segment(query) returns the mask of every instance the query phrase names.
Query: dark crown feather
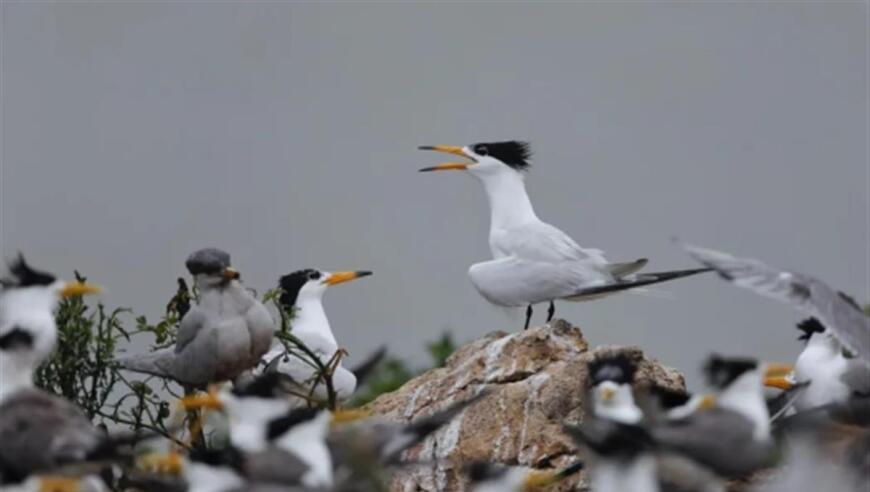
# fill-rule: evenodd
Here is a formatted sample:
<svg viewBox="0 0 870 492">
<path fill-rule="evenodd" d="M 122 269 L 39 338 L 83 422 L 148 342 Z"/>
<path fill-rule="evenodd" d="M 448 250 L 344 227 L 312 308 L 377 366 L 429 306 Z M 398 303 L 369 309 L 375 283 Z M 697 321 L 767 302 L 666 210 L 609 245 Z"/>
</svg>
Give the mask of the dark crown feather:
<svg viewBox="0 0 870 492">
<path fill-rule="evenodd" d="M 34 269 L 28 265 L 22 253 L 19 253 L 16 259 L 8 264 L 9 271 L 13 278 L 2 280 L 2 284 L 6 287 L 17 287 L 46 286 L 50 285 L 56 281 L 56 277 L 52 274 Z"/>
<path fill-rule="evenodd" d="M 727 387 L 745 372 L 756 369 L 759 363 L 755 359 L 731 357 L 724 357 L 714 353 L 710 357 L 704 367 L 704 371 L 708 385 L 721 389 Z"/>
<path fill-rule="evenodd" d="M 824 333 L 826 330 L 824 326 L 816 317 L 810 317 L 798 323 L 796 326 L 802 333 L 797 339 L 801 341 L 808 341 L 814 333 Z"/>
<path fill-rule="evenodd" d="M 632 384 L 634 380 L 634 376 L 637 369 L 636 363 L 625 354 L 620 353 L 615 355 L 600 356 L 588 363 L 589 382 L 590 386 L 596 386 L 606 381 L 611 381 L 618 384 Z"/>
<path fill-rule="evenodd" d="M 530 144 L 528 142 L 512 140 L 513 141 L 507 141 L 483 143 L 478 143 L 471 146 L 472 150 L 479 155 L 488 155 L 497 159 L 512 168 L 518 171 L 526 171 L 530 166 L 529 161 L 532 155 Z"/>
</svg>

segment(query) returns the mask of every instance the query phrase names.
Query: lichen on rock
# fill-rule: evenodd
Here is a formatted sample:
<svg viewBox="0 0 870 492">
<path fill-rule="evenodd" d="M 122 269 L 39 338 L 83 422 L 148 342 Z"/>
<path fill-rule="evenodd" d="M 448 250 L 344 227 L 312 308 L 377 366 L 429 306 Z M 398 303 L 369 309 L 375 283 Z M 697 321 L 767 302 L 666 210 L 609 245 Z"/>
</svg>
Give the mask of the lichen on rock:
<svg viewBox="0 0 870 492">
<path fill-rule="evenodd" d="M 682 374 L 645 357 L 639 348 L 609 346 L 590 349 L 580 329 L 563 320 L 555 320 L 547 325 L 516 333 L 494 332 L 461 347 L 448 359 L 445 367 L 431 370 L 408 382 L 398 390 L 381 396 L 367 406 L 373 414 L 389 420 L 407 422 L 426 416 L 485 390 L 488 395 L 456 417 L 453 421 L 407 452 L 404 458 L 429 463 L 396 473 L 391 484 L 393 491 L 461 491 L 467 488 L 462 472 L 463 466 L 477 460 L 544 469 L 565 466 L 581 456 L 576 446 L 562 431 L 563 423 L 580 423 L 587 412 L 587 363 L 603 354 L 624 353 L 637 363 L 636 388 L 644 388 L 653 382 L 674 389 L 684 389 Z M 551 490 L 570 490 L 583 478 L 582 473 Z"/>
</svg>

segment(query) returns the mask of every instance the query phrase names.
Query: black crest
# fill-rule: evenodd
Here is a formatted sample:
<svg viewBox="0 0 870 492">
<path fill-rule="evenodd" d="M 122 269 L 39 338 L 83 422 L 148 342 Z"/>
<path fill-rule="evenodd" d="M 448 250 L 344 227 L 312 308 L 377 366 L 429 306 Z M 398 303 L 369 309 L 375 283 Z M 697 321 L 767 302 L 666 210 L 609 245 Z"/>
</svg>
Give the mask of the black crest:
<svg viewBox="0 0 870 492">
<path fill-rule="evenodd" d="M 216 248 L 205 248 L 194 252 L 188 258 L 185 264 L 188 270 L 192 275 L 203 274 L 215 274 L 219 273 L 231 265 L 230 256 L 227 252 Z"/>
<path fill-rule="evenodd" d="M 637 367 L 635 363 L 628 357 L 624 354 L 618 354 L 616 355 L 599 357 L 589 363 L 588 366 L 589 382 L 590 386 L 596 386 L 606 381 L 610 381 L 619 384 L 632 384 Z"/>
<path fill-rule="evenodd" d="M 757 369 L 758 365 L 757 361 L 753 359 L 723 357 L 715 354 L 710 357 L 705 365 L 704 370 L 707 379 L 707 383 L 711 386 L 722 389 L 728 386 L 743 374 L 749 371 Z"/>
<path fill-rule="evenodd" d="M 287 310 L 291 309 L 295 305 L 300 289 L 308 282 L 312 280 L 316 280 L 321 278 L 321 273 L 313 269 L 306 269 L 296 271 L 281 277 L 279 281 L 279 285 L 283 292 L 282 293 L 279 300 L 283 307 Z"/>
<path fill-rule="evenodd" d="M 189 457 L 192 461 L 212 466 L 219 467 L 227 466 L 239 471 L 243 471 L 244 458 L 243 454 L 233 446 L 229 446 L 218 450 L 214 449 L 207 449 L 196 445 L 189 453 Z"/>
<path fill-rule="evenodd" d="M 268 423 L 267 436 L 268 440 L 272 441 L 283 435 L 293 427 L 300 424 L 314 419 L 323 410 L 315 408 L 299 408 L 291 410 L 287 415 L 274 419 Z"/>
<path fill-rule="evenodd" d="M 242 398 L 246 397 L 273 398 L 287 395 L 282 390 L 284 383 L 291 378 L 284 374 L 277 372 L 266 372 L 249 383 L 239 387 L 234 387 L 232 393 L 237 396 Z"/>
<path fill-rule="evenodd" d="M 532 154 L 529 143 L 520 141 L 504 141 L 502 142 L 480 143 L 472 145 L 471 149 L 475 154 L 483 156 L 487 155 L 497 159 L 512 168 L 518 171 L 522 171 L 527 170 L 530 166 L 529 160 Z"/>
<path fill-rule="evenodd" d="M 802 333 L 797 339 L 801 341 L 808 341 L 814 333 L 823 333 L 827 330 L 825 328 L 818 319 L 814 317 L 810 317 L 798 323 L 796 326 Z"/>
<path fill-rule="evenodd" d="M 56 281 L 56 277 L 54 275 L 31 268 L 25 260 L 23 254 L 19 253 L 18 257 L 7 265 L 12 276 L 12 279 L 3 279 L 2 284 L 7 287 L 19 287 L 46 286 L 50 285 Z"/>
</svg>

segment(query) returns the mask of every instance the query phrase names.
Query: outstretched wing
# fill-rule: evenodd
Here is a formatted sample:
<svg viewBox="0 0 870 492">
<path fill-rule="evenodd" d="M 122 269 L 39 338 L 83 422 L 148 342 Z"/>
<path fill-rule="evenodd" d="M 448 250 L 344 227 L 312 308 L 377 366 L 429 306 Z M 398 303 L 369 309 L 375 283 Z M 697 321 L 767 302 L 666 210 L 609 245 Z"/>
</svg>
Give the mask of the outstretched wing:
<svg viewBox="0 0 870 492">
<path fill-rule="evenodd" d="M 866 365 L 870 365 L 870 320 L 852 300 L 843 294 L 836 291 L 821 281 L 807 275 L 773 268 L 757 260 L 738 258 L 723 252 L 687 245 L 683 245 L 687 252 L 701 263 L 717 271 L 721 277 L 740 287 L 748 289 L 760 295 L 787 303 L 804 313 L 818 318 L 826 328 L 830 329 L 844 347 L 856 354 Z"/>
</svg>

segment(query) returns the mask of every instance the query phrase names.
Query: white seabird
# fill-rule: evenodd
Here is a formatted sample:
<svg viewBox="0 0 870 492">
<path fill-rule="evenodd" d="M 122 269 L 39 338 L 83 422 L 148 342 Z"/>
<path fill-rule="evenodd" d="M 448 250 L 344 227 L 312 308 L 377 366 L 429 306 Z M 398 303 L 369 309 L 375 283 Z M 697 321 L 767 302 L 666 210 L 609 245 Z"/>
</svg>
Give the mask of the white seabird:
<svg viewBox="0 0 870 492">
<path fill-rule="evenodd" d="M 293 313 L 291 334 L 304 343 L 306 347 L 312 351 L 324 365 L 330 363 L 339 351 L 339 346 L 331 328 L 322 303 L 322 299 L 328 287 L 371 275 L 370 271 L 352 271 L 328 272 L 311 269 L 303 269 L 281 277 L 279 284 L 282 290 L 280 301 L 285 311 Z M 325 381 L 320 380 L 321 373 L 312 365 L 312 361 L 304 360 L 305 355 L 288 354 L 282 342 L 275 340 L 271 349 L 263 358 L 270 368 L 287 375 L 300 384 L 314 386 L 313 396 L 320 401 L 326 401 L 328 397 Z M 356 375 L 338 362 L 333 373 L 331 382 L 338 401 L 344 401 L 354 393 L 357 383 Z"/>
<path fill-rule="evenodd" d="M 529 325 L 533 304 L 549 302 L 548 323 L 555 313 L 554 300 L 581 301 L 595 299 L 618 292 L 701 273 L 708 269 L 698 269 L 651 273 L 636 273 L 648 263 L 645 258 L 623 263 L 610 263 L 601 250 L 584 248 L 561 230 L 539 219 L 533 208 L 524 184 L 524 172 L 529 168 L 530 150 L 527 142 L 505 141 L 459 147 L 440 145 L 419 147 L 420 150 L 432 150 L 465 157 L 471 162 L 450 163 L 424 168 L 419 171 L 465 170 L 480 180 L 488 197 L 491 215 L 489 241 L 493 260 L 473 264 L 468 271 L 471 281 L 483 297 L 493 304 L 509 307 L 527 307 L 525 327 Z"/>
</svg>

